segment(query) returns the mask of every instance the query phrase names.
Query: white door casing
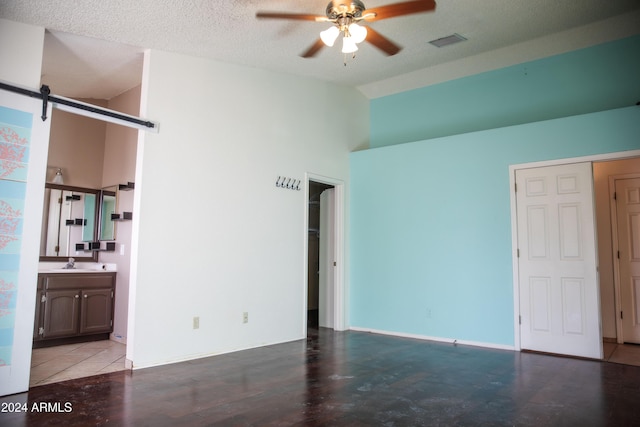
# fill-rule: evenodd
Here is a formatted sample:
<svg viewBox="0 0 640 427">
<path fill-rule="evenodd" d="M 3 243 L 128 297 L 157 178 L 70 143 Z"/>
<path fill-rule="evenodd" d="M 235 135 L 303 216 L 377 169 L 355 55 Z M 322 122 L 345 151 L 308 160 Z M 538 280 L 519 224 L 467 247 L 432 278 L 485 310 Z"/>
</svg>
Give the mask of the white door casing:
<svg viewBox="0 0 640 427">
<path fill-rule="evenodd" d="M 622 336 L 620 341 L 640 344 L 640 178 L 615 180 L 617 237 L 617 265 L 619 276 Z"/>
<path fill-rule="evenodd" d="M 597 266 L 593 196 L 593 183 L 591 162 L 515 170 L 515 178 L 517 189 L 516 197 L 520 326 L 520 345 L 522 349 L 601 359 L 602 353 Z"/>
<path fill-rule="evenodd" d="M 334 189 L 327 189 L 320 194 L 320 227 L 319 250 L 319 327 L 334 328 L 334 314 L 335 288 L 334 284 L 335 238 L 335 204 Z"/>
</svg>

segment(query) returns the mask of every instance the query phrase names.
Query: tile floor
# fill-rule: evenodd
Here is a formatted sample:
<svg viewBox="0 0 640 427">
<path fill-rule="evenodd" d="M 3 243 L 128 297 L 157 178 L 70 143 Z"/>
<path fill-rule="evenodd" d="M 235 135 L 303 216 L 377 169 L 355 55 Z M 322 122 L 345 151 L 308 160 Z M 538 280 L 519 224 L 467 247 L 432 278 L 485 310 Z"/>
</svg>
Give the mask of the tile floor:
<svg viewBox="0 0 640 427">
<path fill-rule="evenodd" d="M 114 341 L 105 340 L 91 342 L 65 345 L 45 348 L 34 349 L 32 353 L 30 387 L 111 372 L 125 370 L 125 345 Z"/>
<path fill-rule="evenodd" d="M 629 365 L 640 366 L 640 345 L 632 344 L 621 344 L 604 342 L 604 359 L 609 362 Z"/>
</svg>

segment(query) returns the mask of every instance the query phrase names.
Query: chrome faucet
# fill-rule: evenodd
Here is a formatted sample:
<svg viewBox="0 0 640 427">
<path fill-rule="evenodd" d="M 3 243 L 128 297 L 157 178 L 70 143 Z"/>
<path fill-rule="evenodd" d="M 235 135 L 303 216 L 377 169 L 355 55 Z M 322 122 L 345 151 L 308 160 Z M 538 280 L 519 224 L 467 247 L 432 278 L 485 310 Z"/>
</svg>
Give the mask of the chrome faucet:
<svg viewBox="0 0 640 427">
<path fill-rule="evenodd" d="M 67 264 L 62 268 L 67 269 L 74 269 L 75 267 L 75 259 L 73 258 L 69 258 L 69 260 Z"/>
</svg>

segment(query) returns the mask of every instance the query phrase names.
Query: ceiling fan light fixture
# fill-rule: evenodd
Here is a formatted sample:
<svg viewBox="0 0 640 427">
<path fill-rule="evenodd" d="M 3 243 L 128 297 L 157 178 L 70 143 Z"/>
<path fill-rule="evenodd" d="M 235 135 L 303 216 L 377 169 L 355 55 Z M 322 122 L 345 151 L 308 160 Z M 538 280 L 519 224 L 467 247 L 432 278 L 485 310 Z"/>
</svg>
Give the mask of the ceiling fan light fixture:
<svg viewBox="0 0 640 427">
<path fill-rule="evenodd" d="M 358 48 L 355 41 L 354 41 L 353 37 L 349 37 L 345 36 L 343 39 L 343 42 L 342 53 L 352 53 L 357 52 Z"/>
<path fill-rule="evenodd" d="M 326 30 L 320 32 L 320 37 L 324 44 L 330 47 L 332 47 L 334 44 L 337 38 L 340 33 L 340 31 L 336 26 L 332 26 Z"/>
<path fill-rule="evenodd" d="M 367 34 L 367 28 L 363 26 L 361 26 L 354 22 L 349 25 L 348 30 L 350 35 L 353 39 L 355 43 L 359 43 L 363 42 L 366 38 Z"/>
</svg>

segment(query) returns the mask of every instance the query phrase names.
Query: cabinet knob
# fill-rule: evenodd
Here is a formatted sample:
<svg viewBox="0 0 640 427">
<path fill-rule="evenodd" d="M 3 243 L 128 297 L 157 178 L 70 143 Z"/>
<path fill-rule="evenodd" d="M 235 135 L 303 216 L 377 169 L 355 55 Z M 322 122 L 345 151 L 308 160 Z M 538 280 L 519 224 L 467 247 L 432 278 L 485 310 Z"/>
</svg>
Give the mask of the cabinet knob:
<svg viewBox="0 0 640 427">
<path fill-rule="evenodd" d="M 76 293 L 75 298 L 78 299 L 79 297 L 78 293 L 77 295 Z"/>
<path fill-rule="evenodd" d="M 87 298 L 89 296 L 86 294 L 84 294 L 84 298 Z"/>
</svg>

